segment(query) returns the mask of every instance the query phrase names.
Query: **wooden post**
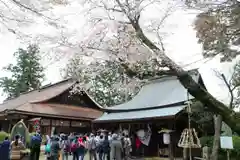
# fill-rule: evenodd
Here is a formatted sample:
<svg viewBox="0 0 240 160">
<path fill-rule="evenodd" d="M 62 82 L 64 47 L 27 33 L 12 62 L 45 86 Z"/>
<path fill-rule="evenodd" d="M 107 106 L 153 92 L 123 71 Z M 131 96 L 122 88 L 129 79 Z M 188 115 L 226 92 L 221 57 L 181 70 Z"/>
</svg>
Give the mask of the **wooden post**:
<svg viewBox="0 0 240 160">
<path fill-rule="evenodd" d="M 228 149 L 227 150 L 227 160 L 230 160 L 230 153 Z"/>
<path fill-rule="evenodd" d="M 12 120 L 9 120 L 8 131 L 8 133 L 11 133 Z"/>
<path fill-rule="evenodd" d="M 49 130 L 49 135 L 51 135 L 52 125 L 52 119 L 50 119 Z"/>
<path fill-rule="evenodd" d="M 29 133 L 30 131 L 30 122 L 28 121 L 27 126 Z"/>
<path fill-rule="evenodd" d="M 169 152 L 169 160 L 174 160 L 173 145 L 174 141 L 173 143 L 173 135 L 170 131 L 169 136 L 170 134 L 170 142 L 168 146 Z M 172 122 L 169 122 L 168 125 L 169 130 L 172 130 L 173 129 Z"/>
<path fill-rule="evenodd" d="M 123 132 L 122 131 L 122 127 L 120 122 L 119 124 L 119 133 Z"/>
<path fill-rule="evenodd" d="M 183 148 L 183 160 L 187 160 L 188 158 L 188 152 L 187 148 Z"/>
<path fill-rule="evenodd" d="M 202 158 L 205 160 L 209 160 L 210 158 L 210 148 L 208 146 L 204 146 L 202 149 Z"/>
</svg>

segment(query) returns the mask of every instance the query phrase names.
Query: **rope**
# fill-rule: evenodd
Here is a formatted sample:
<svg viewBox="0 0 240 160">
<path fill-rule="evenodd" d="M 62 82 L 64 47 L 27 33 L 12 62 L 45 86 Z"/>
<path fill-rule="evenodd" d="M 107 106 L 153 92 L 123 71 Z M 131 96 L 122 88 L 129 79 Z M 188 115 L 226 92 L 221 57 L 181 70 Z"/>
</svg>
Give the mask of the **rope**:
<svg viewBox="0 0 240 160">
<path fill-rule="evenodd" d="M 191 124 L 191 119 L 190 115 L 191 111 L 191 106 L 190 102 L 191 104 L 189 96 L 189 92 L 187 90 L 187 94 L 188 106 L 188 126 L 189 132 L 190 136 L 189 134 L 190 142 L 191 144 L 192 142 L 191 147 L 192 145 L 193 144 L 194 144 L 192 135 Z M 192 151 L 190 146 L 189 149 L 189 159 L 192 160 Z"/>
</svg>

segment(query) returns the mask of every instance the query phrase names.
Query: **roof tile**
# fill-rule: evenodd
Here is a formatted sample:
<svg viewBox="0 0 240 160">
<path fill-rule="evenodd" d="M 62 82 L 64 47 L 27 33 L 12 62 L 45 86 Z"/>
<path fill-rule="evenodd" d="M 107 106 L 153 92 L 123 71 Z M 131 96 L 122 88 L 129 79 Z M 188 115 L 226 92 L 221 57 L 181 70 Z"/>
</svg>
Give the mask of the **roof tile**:
<svg viewBox="0 0 240 160">
<path fill-rule="evenodd" d="M 3 104 L 0 104 L 0 112 L 5 110 L 7 109 L 9 110 L 14 109 L 26 103 L 35 102 L 40 102 L 45 101 L 54 97 L 62 93 L 68 89 L 76 83 L 77 82 L 75 82 L 71 80 L 67 80 L 60 82 L 44 88 L 45 89 L 36 90 L 21 94 L 19 97 L 5 101 Z"/>
<path fill-rule="evenodd" d="M 70 105 L 61 104 L 43 103 L 35 103 L 33 104 L 27 103 L 15 109 L 17 111 L 33 113 L 36 113 L 48 115 L 53 115 L 78 118 L 80 119 L 83 118 L 90 119 L 94 119 L 100 117 L 102 114 L 102 112 L 94 109 L 83 107 L 76 106 Z"/>
</svg>

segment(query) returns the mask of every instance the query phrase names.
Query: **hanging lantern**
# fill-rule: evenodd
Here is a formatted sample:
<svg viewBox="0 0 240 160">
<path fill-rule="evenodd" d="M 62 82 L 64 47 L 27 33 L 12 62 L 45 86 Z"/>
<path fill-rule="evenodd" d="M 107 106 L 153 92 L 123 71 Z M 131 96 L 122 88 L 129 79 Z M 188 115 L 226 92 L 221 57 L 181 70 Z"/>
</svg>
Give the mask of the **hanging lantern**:
<svg viewBox="0 0 240 160">
<path fill-rule="evenodd" d="M 170 134 L 168 133 L 163 133 L 163 143 L 166 144 L 170 144 Z"/>
<path fill-rule="evenodd" d="M 162 129 L 162 130 L 157 133 L 161 133 L 159 134 L 163 133 L 163 143 L 166 144 L 170 144 L 171 138 L 170 137 L 170 133 L 175 131 L 167 129 Z"/>
</svg>

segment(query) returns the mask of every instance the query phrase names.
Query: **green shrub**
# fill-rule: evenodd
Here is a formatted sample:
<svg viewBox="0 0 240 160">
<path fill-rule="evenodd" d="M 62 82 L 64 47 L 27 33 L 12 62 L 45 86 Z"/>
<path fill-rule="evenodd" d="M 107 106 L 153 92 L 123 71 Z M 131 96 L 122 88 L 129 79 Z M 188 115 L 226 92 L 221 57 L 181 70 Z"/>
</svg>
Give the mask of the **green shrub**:
<svg viewBox="0 0 240 160">
<path fill-rule="evenodd" d="M 239 158 L 240 160 L 240 137 L 238 136 L 233 136 L 233 143 L 234 149 L 231 151 L 231 155 L 235 155 L 234 156 Z"/>
<path fill-rule="evenodd" d="M 9 134 L 3 131 L 1 131 L 0 134 L 0 142 L 4 141 L 5 137 L 9 136 Z"/>
<path fill-rule="evenodd" d="M 201 137 L 200 140 L 202 146 L 205 146 L 212 147 L 213 143 L 213 137 L 211 136 L 203 136 L 205 137 Z"/>
<path fill-rule="evenodd" d="M 233 136 L 233 145 L 234 149 L 230 151 L 231 158 L 234 159 L 240 159 L 240 137 L 238 136 Z M 212 148 L 213 144 L 213 141 L 214 137 L 212 136 L 208 136 L 206 137 L 201 137 L 200 140 L 202 146 L 207 146 L 211 148 Z M 227 154 L 225 149 L 220 149 L 219 152 L 219 160 L 225 160 L 226 158 L 226 154 Z"/>
</svg>

